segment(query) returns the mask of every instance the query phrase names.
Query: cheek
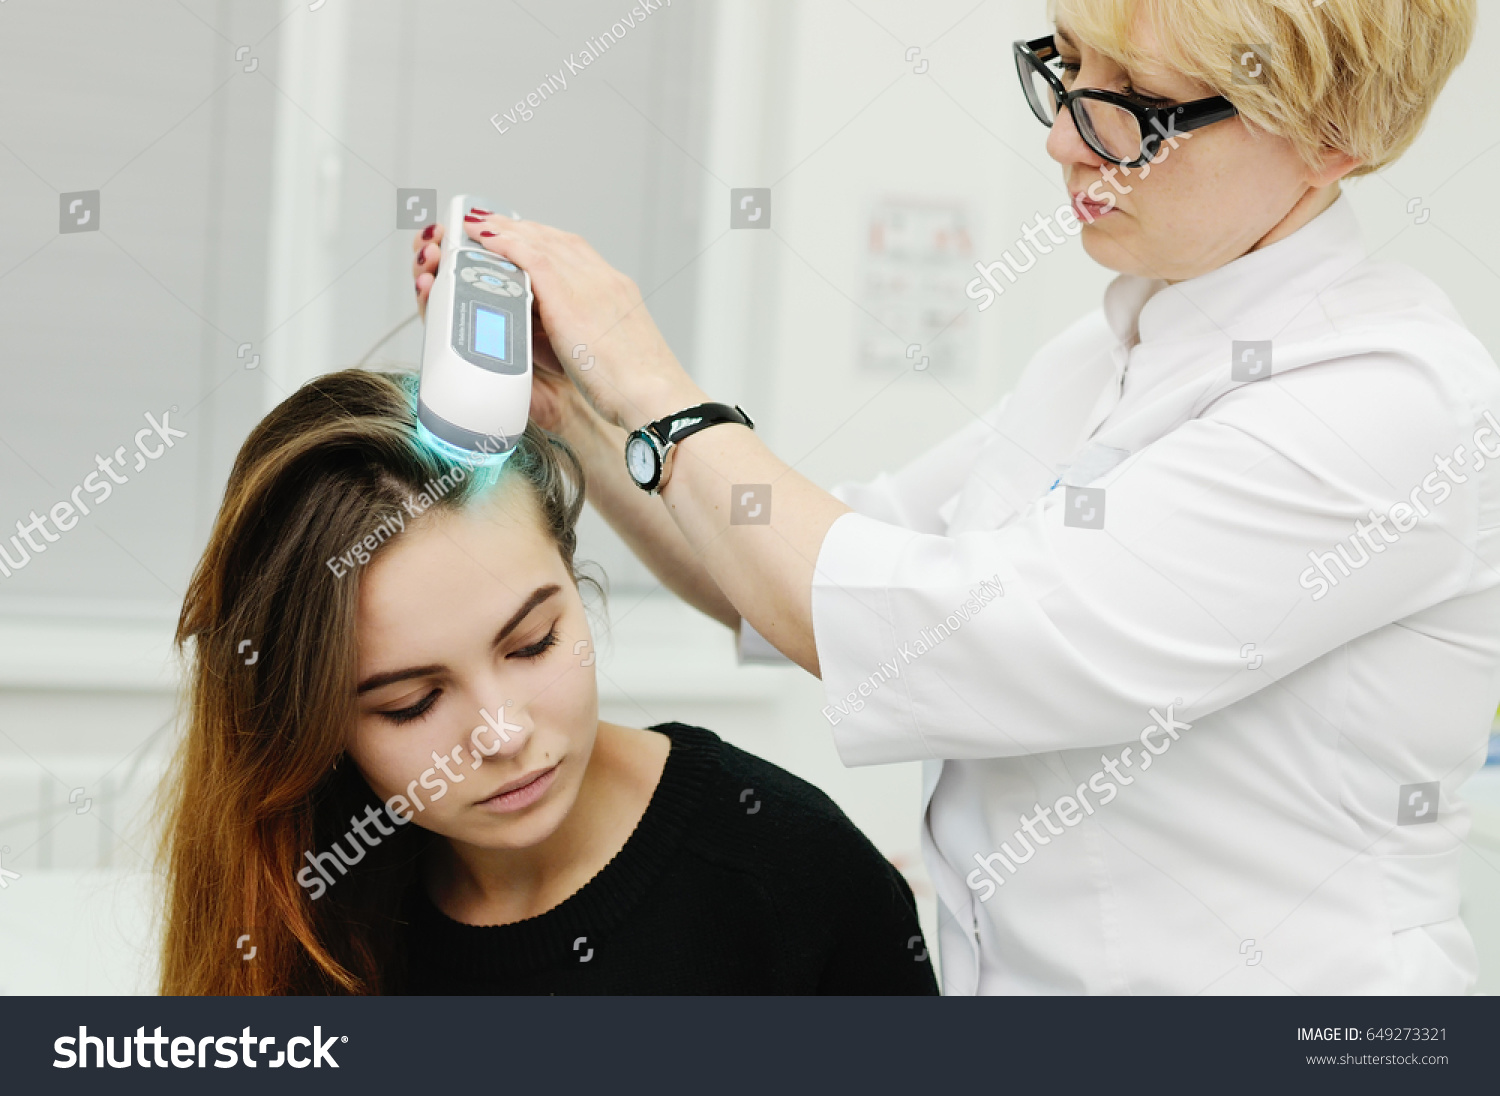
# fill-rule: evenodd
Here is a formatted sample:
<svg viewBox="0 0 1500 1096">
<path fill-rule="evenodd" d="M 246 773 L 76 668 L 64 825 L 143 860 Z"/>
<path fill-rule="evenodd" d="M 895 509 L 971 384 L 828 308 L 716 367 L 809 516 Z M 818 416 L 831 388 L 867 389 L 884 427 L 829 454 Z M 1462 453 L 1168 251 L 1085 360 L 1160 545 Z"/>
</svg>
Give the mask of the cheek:
<svg viewBox="0 0 1500 1096">
<path fill-rule="evenodd" d="M 440 754 L 445 749 L 437 746 L 444 734 L 427 726 L 414 724 L 401 728 L 363 727 L 349 753 L 374 792 L 384 801 L 394 794 L 404 793 L 412 781 L 419 781 L 425 770 L 433 766 L 431 755 L 435 748 Z"/>
<path fill-rule="evenodd" d="M 1282 147 L 1236 130 L 1232 121 L 1196 133 L 1154 171 L 1147 183 L 1159 183 L 1150 194 L 1154 210 L 1176 214 L 1184 224 L 1199 233 L 1210 232 L 1233 233 L 1236 229 L 1260 222 L 1263 211 L 1279 208 L 1295 190 L 1297 170 L 1286 162 Z"/>
<path fill-rule="evenodd" d="M 575 743 L 583 736 L 591 736 L 596 728 L 598 719 L 598 698 L 596 674 L 592 662 L 587 666 L 580 664 L 590 656 L 587 651 L 575 657 L 568 648 L 558 652 L 558 664 L 564 668 L 538 674 L 538 691 L 529 706 L 535 726 L 549 730 Z"/>
</svg>

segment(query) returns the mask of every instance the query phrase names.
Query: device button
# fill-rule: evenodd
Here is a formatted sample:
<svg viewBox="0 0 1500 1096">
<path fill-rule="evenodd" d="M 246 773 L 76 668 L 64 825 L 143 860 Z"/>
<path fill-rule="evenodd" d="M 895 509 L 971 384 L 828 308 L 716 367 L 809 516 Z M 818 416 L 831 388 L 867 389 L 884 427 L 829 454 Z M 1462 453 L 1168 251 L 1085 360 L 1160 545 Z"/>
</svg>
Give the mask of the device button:
<svg viewBox="0 0 1500 1096">
<path fill-rule="evenodd" d="M 481 251 L 466 249 L 460 252 L 460 256 L 467 262 L 482 262 L 488 264 L 493 264 L 507 271 L 514 271 L 518 269 L 516 265 L 486 251 Z"/>
</svg>

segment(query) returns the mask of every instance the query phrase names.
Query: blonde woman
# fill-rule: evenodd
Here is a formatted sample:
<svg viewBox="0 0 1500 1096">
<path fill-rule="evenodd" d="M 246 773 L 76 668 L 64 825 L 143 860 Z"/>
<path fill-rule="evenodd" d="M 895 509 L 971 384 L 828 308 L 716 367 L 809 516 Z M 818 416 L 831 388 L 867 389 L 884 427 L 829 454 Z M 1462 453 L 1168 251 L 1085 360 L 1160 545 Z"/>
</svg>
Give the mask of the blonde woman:
<svg viewBox="0 0 1500 1096">
<path fill-rule="evenodd" d="M 1481 763 L 1500 678 L 1500 373 L 1439 289 L 1418 271 L 1368 256 L 1340 180 L 1384 169 L 1411 146 L 1474 34 L 1475 0 L 1055 0 L 1053 33 L 1015 43 L 1017 107 L 1039 118 L 1073 212 L 1057 219 L 1095 261 L 1119 273 L 1101 304 L 1040 349 L 1007 399 L 901 470 L 828 493 L 779 461 L 748 425 L 729 419 L 673 445 L 672 420 L 709 398 L 679 367 L 631 285 L 574 235 L 476 212 L 469 234 L 532 273 L 542 321 L 570 382 L 540 390 L 537 407 L 583 454 L 596 504 L 668 585 L 729 627 L 751 628 L 824 682 L 834 739 L 845 763 L 926 762 L 925 856 L 940 897 L 942 975 L 946 993 L 1459 993 L 1475 987 L 1477 956 L 1459 913 L 1459 850 L 1469 819 L 1454 791 Z M 772 484 L 770 524 L 731 523 L 729 485 Z M 969 286 L 976 301 L 1008 284 L 997 266 Z M 418 255 L 417 291 L 427 291 L 431 248 Z M 593 367 L 581 371 L 566 350 L 587 342 Z"/>
</svg>

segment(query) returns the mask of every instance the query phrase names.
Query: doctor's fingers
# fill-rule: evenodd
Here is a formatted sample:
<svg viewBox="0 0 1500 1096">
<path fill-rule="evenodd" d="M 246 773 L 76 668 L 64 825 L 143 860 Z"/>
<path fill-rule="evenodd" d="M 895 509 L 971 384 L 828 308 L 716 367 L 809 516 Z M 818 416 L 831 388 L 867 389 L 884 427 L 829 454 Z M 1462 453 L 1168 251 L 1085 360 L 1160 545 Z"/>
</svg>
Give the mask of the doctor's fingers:
<svg viewBox="0 0 1500 1096">
<path fill-rule="evenodd" d="M 430 239 L 426 231 L 416 234 L 413 239 L 414 256 L 413 263 L 414 288 L 417 296 L 419 314 L 425 321 L 425 311 L 431 288 L 435 281 L 435 273 L 439 263 L 442 234 L 442 225 L 432 225 Z"/>
<path fill-rule="evenodd" d="M 538 313 L 556 345 L 560 339 L 570 347 L 578 343 L 588 343 L 603 330 L 610 327 L 640 300 L 633 283 L 615 270 L 578 238 L 541 226 L 503 220 L 491 227 L 467 226 L 487 250 L 519 265 L 531 278 Z"/>
<path fill-rule="evenodd" d="M 412 238 L 412 247 L 415 252 L 420 252 L 429 244 L 440 245 L 444 234 L 444 228 L 441 224 L 435 223 L 430 225 L 421 232 L 415 233 Z"/>
<path fill-rule="evenodd" d="M 425 312 L 432 287 L 435 282 L 435 275 L 428 273 L 419 273 L 415 280 L 415 289 L 419 314 L 419 318 L 425 322 Z"/>
<path fill-rule="evenodd" d="M 583 236 L 537 222 L 490 215 L 479 222 L 467 222 L 465 228 L 486 247 L 499 253 L 503 250 L 535 279 L 550 273 L 559 274 L 574 286 L 586 281 L 592 290 L 634 287 L 628 278 L 608 264 Z"/>
</svg>

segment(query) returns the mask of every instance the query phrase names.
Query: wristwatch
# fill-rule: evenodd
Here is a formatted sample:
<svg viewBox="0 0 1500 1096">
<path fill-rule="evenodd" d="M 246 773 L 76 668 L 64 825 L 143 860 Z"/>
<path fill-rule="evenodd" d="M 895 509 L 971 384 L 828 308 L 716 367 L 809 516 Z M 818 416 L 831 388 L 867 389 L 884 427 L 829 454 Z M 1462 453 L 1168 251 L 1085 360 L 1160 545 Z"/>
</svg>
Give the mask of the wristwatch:
<svg viewBox="0 0 1500 1096">
<path fill-rule="evenodd" d="M 653 495 L 659 494 L 670 478 L 675 448 L 682 440 L 701 430 L 723 423 L 738 423 L 754 429 L 754 423 L 741 408 L 717 403 L 704 403 L 648 424 L 630 434 L 625 445 L 624 454 L 628 474 L 639 487 Z"/>
</svg>

